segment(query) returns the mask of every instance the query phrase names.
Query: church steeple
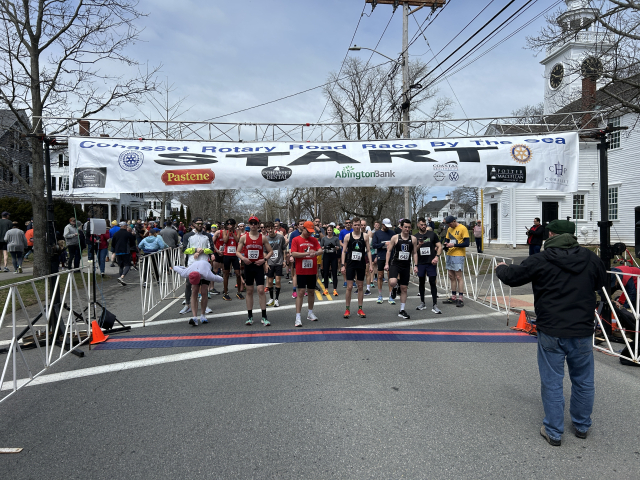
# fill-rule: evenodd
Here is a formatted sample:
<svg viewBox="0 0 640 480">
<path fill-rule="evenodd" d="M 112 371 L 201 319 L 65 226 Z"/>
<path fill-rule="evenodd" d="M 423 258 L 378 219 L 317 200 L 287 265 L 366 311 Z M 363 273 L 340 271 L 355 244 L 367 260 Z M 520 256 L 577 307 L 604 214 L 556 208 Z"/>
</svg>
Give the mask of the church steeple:
<svg viewBox="0 0 640 480">
<path fill-rule="evenodd" d="M 611 46 L 606 40 L 606 33 L 597 31 L 595 27 L 598 10 L 590 7 L 590 0 L 565 0 L 568 9 L 558 17 L 557 22 L 562 30 L 562 38 L 555 44 L 547 49 L 545 59 L 540 62 L 545 68 L 544 114 L 550 114 L 555 112 L 579 97 L 581 92 L 581 82 L 580 65 L 587 58 L 596 54 L 600 55 L 602 51 L 607 49 Z"/>
</svg>

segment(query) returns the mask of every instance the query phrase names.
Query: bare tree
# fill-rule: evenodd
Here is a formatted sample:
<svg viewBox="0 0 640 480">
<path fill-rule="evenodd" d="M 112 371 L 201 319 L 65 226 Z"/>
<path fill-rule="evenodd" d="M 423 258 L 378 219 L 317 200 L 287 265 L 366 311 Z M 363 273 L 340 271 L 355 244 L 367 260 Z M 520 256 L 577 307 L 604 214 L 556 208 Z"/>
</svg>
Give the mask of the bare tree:
<svg viewBox="0 0 640 480">
<path fill-rule="evenodd" d="M 478 202 L 478 193 L 479 189 L 474 187 L 456 187 L 451 194 L 451 198 L 455 203 L 459 205 L 461 204 L 470 206 L 476 209 Z"/>
<path fill-rule="evenodd" d="M 563 11 L 559 10 L 547 16 L 547 24 L 536 36 L 527 38 L 527 44 L 530 49 L 540 52 L 560 47 L 570 41 L 589 43 L 594 45 L 584 58 L 570 60 L 566 66 L 565 76 L 573 74 L 580 78 L 586 75 L 599 79 L 600 90 L 608 100 L 600 107 L 610 110 L 623 109 L 640 115 L 640 2 L 636 0 L 583 0 L 583 7 L 592 7 L 592 18 L 581 18 L 563 15 Z M 568 96 L 563 102 L 567 104 L 576 99 Z"/>
<path fill-rule="evenodd" d="M 157 69 L 142 71 L 139 67 L 131 78 L 102 72 L 99 67 L 104 63 L 110 73 L 117 62 L 127 67 L 137 67 L 138 63 L 125 53 L 126 48 L 136 41 L 139 35 L 138 22 L 144 15 L 137 10 L 137 0 L 91 0 L 21 1 L 0 0 L 0 63 L 0 101 L 18 117 L 22 131 L 32 131 L 41 138 L 45 133 L 51 137 L 69 126 L 67 122 L 44 124 L 42 115 L 82 118 L 125 104 L 138 104 L 145 93 L 155 89 L 155 76 Z M 31 182 L 21 177 L 7 157 L 0 157 L 0 165 L 11 172 L 31 198 L 34 215 L 34 277 L 47 273 L 45 229 L 46 221 L 45 186 L 42 139 L 28 138 L 30 144 L 32 172 Z M 27 115 L 20 115 L 20 111 L 26 111 Z"/>
<path fill-rule="evenodd" d="M 544 108 L 544 103 L 540 101 L 540 103 L 532 105 L 526 105 L 512 111 L 511 116 L 519 118 L 514 119 L 514 123 L 519 124 L 539 124 L 543 122 Z"/>
</svg>

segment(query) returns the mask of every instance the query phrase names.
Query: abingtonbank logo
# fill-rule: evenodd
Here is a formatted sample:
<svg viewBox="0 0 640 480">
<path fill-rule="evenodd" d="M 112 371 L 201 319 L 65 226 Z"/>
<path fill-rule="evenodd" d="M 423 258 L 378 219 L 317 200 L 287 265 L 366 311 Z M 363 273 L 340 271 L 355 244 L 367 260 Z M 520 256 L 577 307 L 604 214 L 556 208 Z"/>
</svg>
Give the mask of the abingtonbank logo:
<svg viewBox="0 0 640 480">
<path fill-rule="evenodd" d="M 372 171 L 356 171 L 353 166 L 348 165 L 348 166 L 343 167 L 342 171 L 337 171 L 334 178 L 352 178 L 358 180 L 365 178 L 395 178 L 395 172 L 392 170 L 382 171 L 378 170 Z"/>
</svg>

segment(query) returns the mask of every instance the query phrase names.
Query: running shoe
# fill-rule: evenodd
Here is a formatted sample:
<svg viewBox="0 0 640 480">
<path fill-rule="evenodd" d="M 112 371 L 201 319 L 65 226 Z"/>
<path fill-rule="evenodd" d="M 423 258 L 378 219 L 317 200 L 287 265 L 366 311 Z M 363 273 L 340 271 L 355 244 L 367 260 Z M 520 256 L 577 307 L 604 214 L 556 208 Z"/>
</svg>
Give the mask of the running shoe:
<svg viewBox="0 0 640 480">
<path fill-rule="evenodd" d="M 224 293 L 222 297 L 223 300 L 227 301 L 231 301 L 231 298 L 228 293 Z"/>
<path fill-rule="evenodd" d="M 332 284 L 333 283 L 331 278 L 330 280 L 329 278 L 329 284 Z"/>
<path fill-rule="evenodd" d="M 289 279 L 288 284 L 292 284 L 292 280 L 290 280 Z"/>
<path fill-rule="evenodd" d="M 18 266 L 17 272 L 21 274 L 22 273 L 23 273 L 21 265 L 19 268 Z"/>
<path fill-rule="evenodd" d="M 427 308 L 424 302 L 421 302 L 416 308 L 416 310 L 425 310 Z"/>
<path fill-rule="evenodd" d="M 275 299 L 275 303 L 274 305 L 275 307 L 279 307 L 280 306 L 279 304 L 279 300 L 277 299 Z"/>
<path fill-rule="evenodd" d="M 251 317 L 247 317 L 249 318 L 245 321 L 245 325 L 250 326 L 253 324 L 253 318 Z"/>
<path fill-rule="evenodd" d="M 353 291 L 354 294 L 357 294 L 358 293 L 358 289 L 357 286 L 354 286 Z"/>
<path fill-rule="evenodd" d="M 200 323 L 203 324 L 208 324 L 208 321 L 205 315 L 201 315 L 200 319 Z"/>
<path fill-rule="evenodd" d="M 211 292 L 208 291 L 207 294 L 207 298 L 210 299 L 211 299 Z"/>
<path fill-rule="evenodd" d="M 347 282 L 345 281 L 343 285 L 343 288 L 346 288 L 347 286 Z"/>
<path fill-rule="evenodd" d="M 416 296 L 419 297 L 420 297 L 420 292 L 417 292 Z"/>
<path fill-rule="evenodd" d="M 314 314 L 315 313 L 309 312 L 307 316 L 307 320 L 314 321 L 318 321 L 318 317 Z"/>
<path fill-rule="evenodd" d="M 189 306 L 184 306 L 179 312 L 180 315 L 191 312 L 191 307 Z"/>
<path fill-rule="evenodd" d="M 205 310 L 205 314 L 209 314 L 213 313 L 212 309 L 208 307 Z"/>
<path fill-rule="evenodd" d="M 375 286 L 375 285 L 373 281 L 370 285 L 371 288 L 374 288 Z"/>
<path fill-rule="evenodd" d="M 333 296 L 338 296 L 338 293 L 336 289 L 334 289 L 333 292 Z"/>
<path fill-rule="evenodd" d="M 302 319 L 296 319 L 295 322 L 294 326 L 297 327 L 301 327 L 303 326 L 301 320 Z"/>
<path fill-rule="evenodd" d="M 118 278 L 117 280 L 119 284 L 120 283 L 122 286 L 126 286 L 127 285 L 122 278 Z"/>
<path fill-rule="evenodd" d="M 458 299 L 456 302 L 456 307 L 464 307 L 464 303 L 462 299 Z"/>
<path fill-rule="evenodd" d="M 456 304 L 456 298 L 450 297 L 452 298 L 448 298 L 442 302 L 445 304 Z"/>
<path fill-rule="evenodd" d="M 186 300 L 183 300 L 182 305 L 185 305 L 186 304 Z"/>
<path fill-rule="evenodd" d="M 245 299 L 244 298 L 244 296 L 240 293 L 238 292 L 236 295 L 237 298 L 241 300 Z"/>
<path fill-rule="evenodd" d="M 267 327 L 271 325 L 267 318 L 265 318 L 263 317 L 261 321 L 264 326 Z"/>
<path fill-rule="evenodd" d="M 389 296 L 388 303 L 395 306 L 396 302 L 394 298 L 390 297 Z"/>
<path fill-rule="evenodd" d="M 270 299 L 270 301 L 266 304 L 268 307 L 272 307 L 276 304 L 275 303 L 274 299 Z"/>
<path fill-rule="evenodd" d="M 325 289 L 323 292 L 323 295 L 328 296 L 329 294 L 328 290 Z"/>
<path fill-rule="evenodd" d="M 305 291 L 304 296 L 307 297 L 308 295 L 308 291 Z"/>
<path fill-rule="evenodd" d="M 190 319 L 189 324 L 193 326 L 197 326 L 198 324 L 198 319 L 195 317 Z"/>
<path fill-rule="evenodd" d="M 297 298 L 297 293 L 298 292 L 294 291 L 292 293 L 292 298 Z"/>
<path fill-rule="evenodd" d="M 368 296 L 372 294 L 371 293 L 370 289 L 367 289 L 364 294 L 364 296 Z"/>
<path fill-rule="evenodd" d="M 380 296 L 378 296 L 377 301 L 376 303 L 378 304 L 382 304 L 383 302 L 383 298 L 380 294 Z"/>
<path fill-rule="evenodd" d="M 345 312 L 343 316 L 343 318 L 347 319 L 350 318 L 350 310 L 346 309 L 348 310 L 345 310 Z"/>
<path fill-rule="evenodd" d="M 365 313 L 362 309 L 358 309 L 357 314 L 358 316 L 362 318 L 366 318 L 366 314 Z"/>
<path fill-rule="evenodd" d="M 410 316 L 405 312 L 407 311 L 401 310 L 398 315 L 400 317 L 406 319 L 410 319 Z"/>
<path fill-rule="evenodd" d="M 220 292 L 218 291 L 214 288 L 212 288 L 212 291 L 211 289 L 210 294 L 215 295 L 220 295 Z"/>
<path fill-rule="evenodd" d="M 146 288 L 147 286 L 147 282 L 143 282 L 143 288 Z"/>
<path fill-rule="evenodd" d="M 442 314 L 442 312 L 438 307 L 437 305 L 433 305 L 432 312 L 436 314 Z"/>
<path fill-rule="evenodd" d="M 269 289 L 269 287 L 265 285 L 264 288 L 264 293 L 268 293 Z"/>
</svg>

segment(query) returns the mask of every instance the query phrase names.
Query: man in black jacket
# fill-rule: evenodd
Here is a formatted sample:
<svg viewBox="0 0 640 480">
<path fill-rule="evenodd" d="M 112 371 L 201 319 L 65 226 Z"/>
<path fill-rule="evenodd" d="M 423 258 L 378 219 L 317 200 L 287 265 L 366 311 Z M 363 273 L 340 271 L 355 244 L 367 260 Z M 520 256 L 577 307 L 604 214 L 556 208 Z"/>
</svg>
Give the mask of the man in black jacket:
<svg viewBox="0 0 640 480">
<path fill-rule="evenodd" d="M 125 286 L 124 278 L 130 269 L 131 263 L 131 251 L 135 251 L 137 249 L 135 236 L 131 233 L 127 231 L 127 227 L 126 222 L 119 222 L 120 230 L 116 232 L 113 236 L 111 244 L 115 255 L 116 261 L 119 267 L 119 276 L 117 280 L 122 286 Z"/>
<path fill-rule="evenodd" d="M 541 225 L 540 218 L 536 217 L 534 220 L 534 224 L 531 228 L 527 228 L 527 235 L 528 237 L 527 242 L 529 246 L 529 256 L 540 252 L 544 237 L 544 233 L 545 229 L 543 225 Z"/>
<path fill-rule="evenodd" d="M 501 281 L 513 287 L 532 282 L 538 337 L 537 359 L 541 381 L 541 393 L 545 414 L 541 434 L 551 446 L 560 446 L 564 427 L 564 404 L 563 387 L 564 365 L 566 361 L 572 386 L 570 405 L 570 415 L 578 438 L 585 439 L 590 426 L 595 392 L 592 341 L 595 323 L 596 290 L 601 289 L 606 281 L 606 272 L 603 262 L 590 250 L 580 247 L 575 236 L 575 224 L 566 220 L 554 220 L 548 225 L 549 237 L 541 254 L 530 256 L 519 265 L 499 264 L 495 272 Z"/>
</svg>

